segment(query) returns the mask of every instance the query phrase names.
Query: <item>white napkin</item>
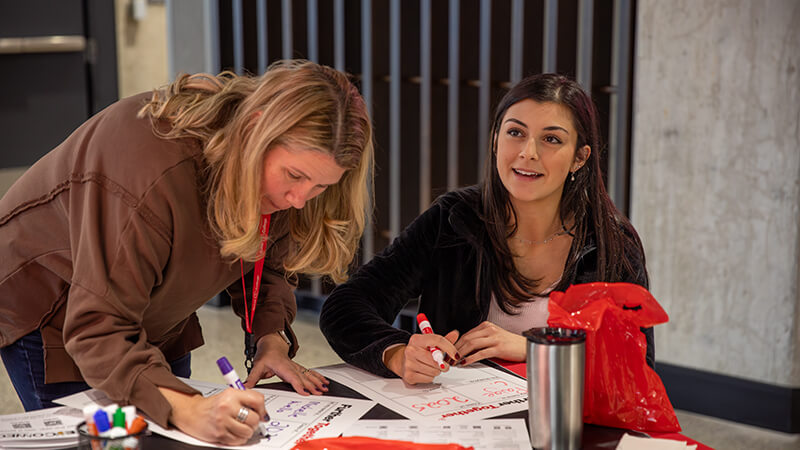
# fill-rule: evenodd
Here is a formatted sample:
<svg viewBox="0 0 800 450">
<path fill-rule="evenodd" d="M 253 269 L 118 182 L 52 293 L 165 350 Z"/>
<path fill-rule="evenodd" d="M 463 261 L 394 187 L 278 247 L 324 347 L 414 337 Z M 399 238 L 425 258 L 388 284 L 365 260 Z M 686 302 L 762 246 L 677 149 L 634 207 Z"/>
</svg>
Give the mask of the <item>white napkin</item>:
<svg viewBox="0 0 800 450">
<path fill-rule="evenodd" d="M 618 450 L 637 450 L 641 449 L 654 450 L 682 450 L 686 449 L 695 450 L 697 446 L 696 444 L 689 444 L 683 441 L 680 441 L 668 439 L 641 437 L 636 437 L 625 433 L 616 448 Z"/>
</svg>

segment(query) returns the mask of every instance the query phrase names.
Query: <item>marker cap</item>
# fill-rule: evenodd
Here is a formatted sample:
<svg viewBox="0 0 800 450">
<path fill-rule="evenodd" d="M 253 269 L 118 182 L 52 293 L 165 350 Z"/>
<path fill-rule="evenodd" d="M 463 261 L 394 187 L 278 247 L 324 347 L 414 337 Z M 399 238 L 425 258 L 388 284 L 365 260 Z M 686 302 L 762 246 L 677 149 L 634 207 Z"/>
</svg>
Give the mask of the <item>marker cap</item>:
<svg viewBox="0 0 800 450">
<path fill-rule="evenodd" d="M 217 360 L 217 364 L 220 370 L 223 374 L 227 374 L 229 372 L 233 370 L 233 368 L 229 361 L 228 361 L 226 357 L 223 356 Z"/>
<path fill-rule="evenodd" d="M 118 427 L 125 429 L 126 427 L 126 420 L 124 411 L 120 408 L 119 408 L 114 412 L 113 417 L 113 425 L 116 429 Z"/>
<path fill-rule="evenodd" d="M 136 434 L 140 432 L 146 428 L 147 424 L 145 420 L 140 416 L 136 416 L 128 430 L 128 434 Z"/>
<path fill-rule="evenodd" d="M 94 422 L 97 428 L 98 433 L 102 433 L 112 428 L 109 422 L 108 417 L 105 410 L 99 409 L 94 413 Z"/>
</svg>

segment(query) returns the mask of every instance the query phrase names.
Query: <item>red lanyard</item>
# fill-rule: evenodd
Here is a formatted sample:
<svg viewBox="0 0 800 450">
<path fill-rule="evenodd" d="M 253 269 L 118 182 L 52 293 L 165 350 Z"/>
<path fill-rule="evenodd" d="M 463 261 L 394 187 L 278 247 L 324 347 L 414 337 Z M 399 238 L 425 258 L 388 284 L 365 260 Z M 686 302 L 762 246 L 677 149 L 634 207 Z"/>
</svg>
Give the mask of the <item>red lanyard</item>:
<svg viewBox="0 0 800 450">
<path fill-rule="evenodd" d="M 267 214 L 261 216 L 259 228 L 260 232 L 260 247 L 259 251 L 260 259 L 256 261 L 254 269 L 253 284 L 253 289 L 251 299 L 251 306 L 248 311 L 248 304 L 246 296 L 246 286 L 244 276 L 243 262 L 240 259 L 240 263 L 242 274 L 242 279 L 245 317 L 245 323 L 247 332 L 252 333 L 252 327 L 260 286 L 268 238 L 271 215 Z"/>
<path fill-rule="evenodd" d="M 246 332 L 245 335 L 245 354 L 246 356 L 245 365 L 249 374 L 252 367 L 253 359 L 255 355 L 255 343 L 253 337 L 253 331 L 252 327 L 257 303 L 263 270 L 264 260 L 266 252 L 271 215 L 265 214 L 261 216 L 259 228 L 260 232 L 260 247 L 259 251 L 260 259 L 256 261 L 254 269 L 253 282 L 253 288 L 249 309 L 246 294 L 246 286 L 244 276 L 244 271 L 243 262 L 240 258 L 240 264 L 242 275 L 243 294 Z"/>
</svg>

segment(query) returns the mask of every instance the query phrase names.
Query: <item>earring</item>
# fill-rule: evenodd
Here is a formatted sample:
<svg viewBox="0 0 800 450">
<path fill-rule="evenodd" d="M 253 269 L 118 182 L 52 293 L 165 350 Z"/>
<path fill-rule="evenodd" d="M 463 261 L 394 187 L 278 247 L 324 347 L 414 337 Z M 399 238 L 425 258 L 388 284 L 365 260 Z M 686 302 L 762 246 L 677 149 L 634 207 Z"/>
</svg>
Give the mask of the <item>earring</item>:
<svg viewBox="0 0 800 450">
<path fill-rule="evenodd" d="M 575 180 L 575 172 L 571 172 L 571 181 L 574 182 Z"/>
</svg>

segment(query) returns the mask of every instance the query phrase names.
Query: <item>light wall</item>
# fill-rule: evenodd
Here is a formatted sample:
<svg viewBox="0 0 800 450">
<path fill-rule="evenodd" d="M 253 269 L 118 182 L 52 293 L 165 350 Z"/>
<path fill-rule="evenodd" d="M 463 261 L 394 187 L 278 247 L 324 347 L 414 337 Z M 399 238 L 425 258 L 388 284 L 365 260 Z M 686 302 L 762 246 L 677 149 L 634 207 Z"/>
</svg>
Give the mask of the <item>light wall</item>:
<svg viewBox="0 0 800 450">
<path fill-rule="evenodd" d="M 118 65 L 119 95 L 122 98 L 161 86 L 169 82 L 167 59 L 167 39 L 166 8 L 164 3 L 154 2 L 144 2 L 144 17 L 136 21 L 131 11 L 132 0 L 115 0 L 115 6 Z"/>
<path fill-rule="evenodd" d="M 679 1 L 639 0 L 638 7 L 635 66 L 631 217 L 644 242 L 653 293 L 670 315 L 670 323 L 656 327 L 656 360 L 782 386 L 800 387 L 800 299 L 798 285 L 800 215 L 800 3 L 795 0 L 685 0 Z"/>
</svg>

